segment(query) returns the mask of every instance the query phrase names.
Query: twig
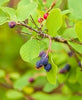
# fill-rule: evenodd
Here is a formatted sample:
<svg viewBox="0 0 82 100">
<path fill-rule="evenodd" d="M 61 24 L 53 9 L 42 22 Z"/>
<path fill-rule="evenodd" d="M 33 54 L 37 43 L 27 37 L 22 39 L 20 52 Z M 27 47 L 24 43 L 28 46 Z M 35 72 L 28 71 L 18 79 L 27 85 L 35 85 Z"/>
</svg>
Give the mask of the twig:
<svg viewBox="0 0 82 100">
<path fill-rule="evenodd" d="M 48 54 L 51 50 L 51 45 L 52 41 L 50 36 L 48 34 L 49 40 L 50 40 L 48 49 L 46 53 L 46 57 Z"/>
<path fill-rule="evenodd" d="M 54 1 L 53 2 L 47 12 L 47 13 L 50 12 L 50 9 L 51 11 L 56 4 L 56 0 Z"/>
<path fill-rule="evenodd" d="M 82 45 L 82 43 L 79 42 L 73 39 L 70 40 L 78 44 Z"/>
<path fill-rule="evenodd" d="M 30 15 L 31 19 L 31 22 L 35 25 L 38 30 L 40 30 L 40 29 L 35 22 L 32 16 L 33 15 Z"/>
</svg>

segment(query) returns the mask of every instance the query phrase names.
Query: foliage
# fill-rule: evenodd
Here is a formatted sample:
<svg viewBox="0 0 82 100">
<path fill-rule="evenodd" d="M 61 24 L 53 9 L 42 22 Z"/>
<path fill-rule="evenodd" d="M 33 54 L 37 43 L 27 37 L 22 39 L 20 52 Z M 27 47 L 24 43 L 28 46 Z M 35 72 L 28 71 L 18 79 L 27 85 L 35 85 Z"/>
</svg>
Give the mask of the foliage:
<svg viewBox="0 0 82 100">
<path fill-rule="evenodd" d="M 0 100 L 51 100 L 78 100 L 76 99 L 81 100 L 82 98 L 82 82 L 81 78 L 82 74 L 82 14 L 81 3 L 82 5 L 82 0 L 28 0 L 20 0 L 17 5 L 17 2 L 9 0 L 0 0 L 0 54 Z M 46 55 L 47 57 L 48 55 L 48 61 L 51 65 L 51 69 L 47 72 L 45 71 L 44 66 L 40 66 L 42 67 L 38 69 L 36 69 L 36 62 L 40 60 L 40 58 L 39 54 L 41 51 L 45 51 Z M 11 22 L 11 21 L 15 22 L 14 28 L 10 26 L 9 22 Z M 66 69 L 66 68 L 67 63 L 71 66 L 70 70 Z M 33 78 L 33 82 L 29 81 L 30 78 Z M 9 5 L 14 3 L 15 2 L 15 6 Z M 46 18 L 42 17 L 47 13 Z M 38 22 L 38 18 L 43 20 Z"/>
</svg>

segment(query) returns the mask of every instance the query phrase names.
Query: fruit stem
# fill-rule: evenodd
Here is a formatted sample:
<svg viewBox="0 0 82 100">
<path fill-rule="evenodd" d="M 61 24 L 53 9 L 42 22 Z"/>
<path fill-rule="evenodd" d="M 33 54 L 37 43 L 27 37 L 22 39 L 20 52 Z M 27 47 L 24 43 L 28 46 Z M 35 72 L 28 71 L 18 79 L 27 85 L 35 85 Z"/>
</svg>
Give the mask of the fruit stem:
<svg viewBox="0 0 82 100">
<path fill-rule="evenodd" d="M 50 41 L 49 40 L 49 45 L 48 49 L 46 53 L 46 57 L 51 50 L 51 47 L 52 41 L 50 36 L 48 35 L 47 35 Z"/>
</svg>

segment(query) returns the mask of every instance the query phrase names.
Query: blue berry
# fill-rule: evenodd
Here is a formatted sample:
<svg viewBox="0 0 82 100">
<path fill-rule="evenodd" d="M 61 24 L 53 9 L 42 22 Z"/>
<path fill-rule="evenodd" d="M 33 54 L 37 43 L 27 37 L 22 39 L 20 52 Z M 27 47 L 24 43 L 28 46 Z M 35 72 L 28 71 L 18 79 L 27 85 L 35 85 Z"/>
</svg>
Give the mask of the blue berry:
<svg viewBox="0 0 82 100">
<path fill-rule="evenodd" d="M 48 58 L 46 57 L 42 57 L 41 60 L 41 62 L 44 66 L 48 64 Z"/>
<path fill-rule="evenodd" d="M 51 69 L 51 64 L 48 63 L 45 67 L 44 65 L 44 69 L 47 71 L 45 72 L 49 72 Z"/>
<path fill-rule="evenodd" d="M 82 67 L 81 62 L 79 60 L 78 64 L 81 68 Z"/>
<path fill-rule="evenodd" d="M 71 58 L 73 55 L 73 53 L 72 52 L 68 52 L 68 54 Z"/>
<path fill-rule="evenodd" d="M 45 54 L 45 51 L 41 51 L 39 55 L 39 57 L 42 57 L 43 54 Z"/>
<path fill-rule="evenodd" d="M 64 68 L 64 70 L 65 70 L 69 71 L 71 66 L 68 64 L 66 64 Z"/>
<path fill-rule="evenodd" d="M 16 26 L 16 22 L 12 21 L 10 23 L 9 21 L 9 26 L 10 28 L 14 28 Z"/>
<path fill-rule="evenodd" d="M 71 66 L 68 64 L 66 64 L 64 68 L 60 69 L 59 73 L 66 73 L 70 70 Z"/>
<path fill-rule="evenodd" d="M 42 60 L 36 62 L 36 67 L 39 68 L 43 66 L 42 62 L 40 61 Z"/>
</svg>

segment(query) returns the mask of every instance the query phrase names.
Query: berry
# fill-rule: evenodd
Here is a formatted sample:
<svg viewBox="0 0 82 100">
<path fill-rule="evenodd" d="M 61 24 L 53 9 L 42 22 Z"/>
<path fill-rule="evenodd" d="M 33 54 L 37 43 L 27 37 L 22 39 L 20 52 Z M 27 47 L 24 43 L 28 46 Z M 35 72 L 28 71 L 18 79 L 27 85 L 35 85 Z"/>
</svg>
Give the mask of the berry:
<svg viewBox="0 0 82 100">
<path fill-rule="evenodd" d="M 44 20 L 43 19 L 41 16 L 38 20 L 39 24 L 40 23 Z"/>
<path fill-rule="evenodd" d="M 68 54 L 71 58 L 73 54 L 72 52 L 68 52 Z"/>
<path fill-rule="evenodd" d="M 39 55 L 39 57 L 42 57 L 43 54 L 45 54 L 45 51 L 41 51 Z"/>
<path fill-rule="evenodd" d="M 36 67 L 39 68 L 43 66 L 43 63 L 40 61 L 42 60 L 36 62 Z"/>
<path fill-rule="evenodd" d="M 66 73 L 70 70 L 71 66 L 68 64 L 66 64 L 64 68 L 60 69 L 59 73 Z"/>
<path fill-rule="evenodd" d="M 41 62 L 44 66 L 48 64 L 48 58 L 46 57 L 42 57 L 40 61 L 41 61 Z"/>
<path fill-rule="evenodd" d="M 9 26 L 10 28 L 14 28 L 16 26 L 16 22 L 12 21 L 10 23 L 9 21 Z"/>
<path fill-rule="evenodd" d="M 71 66 L 68 64 L 66 64 L 64 68 L 65 70 L 69 71 Z"/>
<path fill-rule="evenodd" d="M 68 71 L 63 68 L 61 69 L 60 69 L 59 73 L 66 73 Z"/>
<path fill-rule="evenodd" d="M 49 72 L 51 69 L 51 64 L 48 63 L 45 67 L 44 65 L 44 69 L 47 71 L 45 72 Z"/>
<path fill-rule="evenodd" d="M 78 64 L 81 68 L 82 67 L 81 62 L 79 60 Z"/>
<path fill-rule="evenodd" d="M 47 18 L 49 14 L 50 13 L 45 13 L 44 15 L 44 19 L 48 19 Z"/>
<path fill-rule="evenodd" d="M 28 82 L 32 83 L 33 81 L 34 83 L 34 77 L 33 79 L 32 77 L 28 79 Z"/>
</svg>

